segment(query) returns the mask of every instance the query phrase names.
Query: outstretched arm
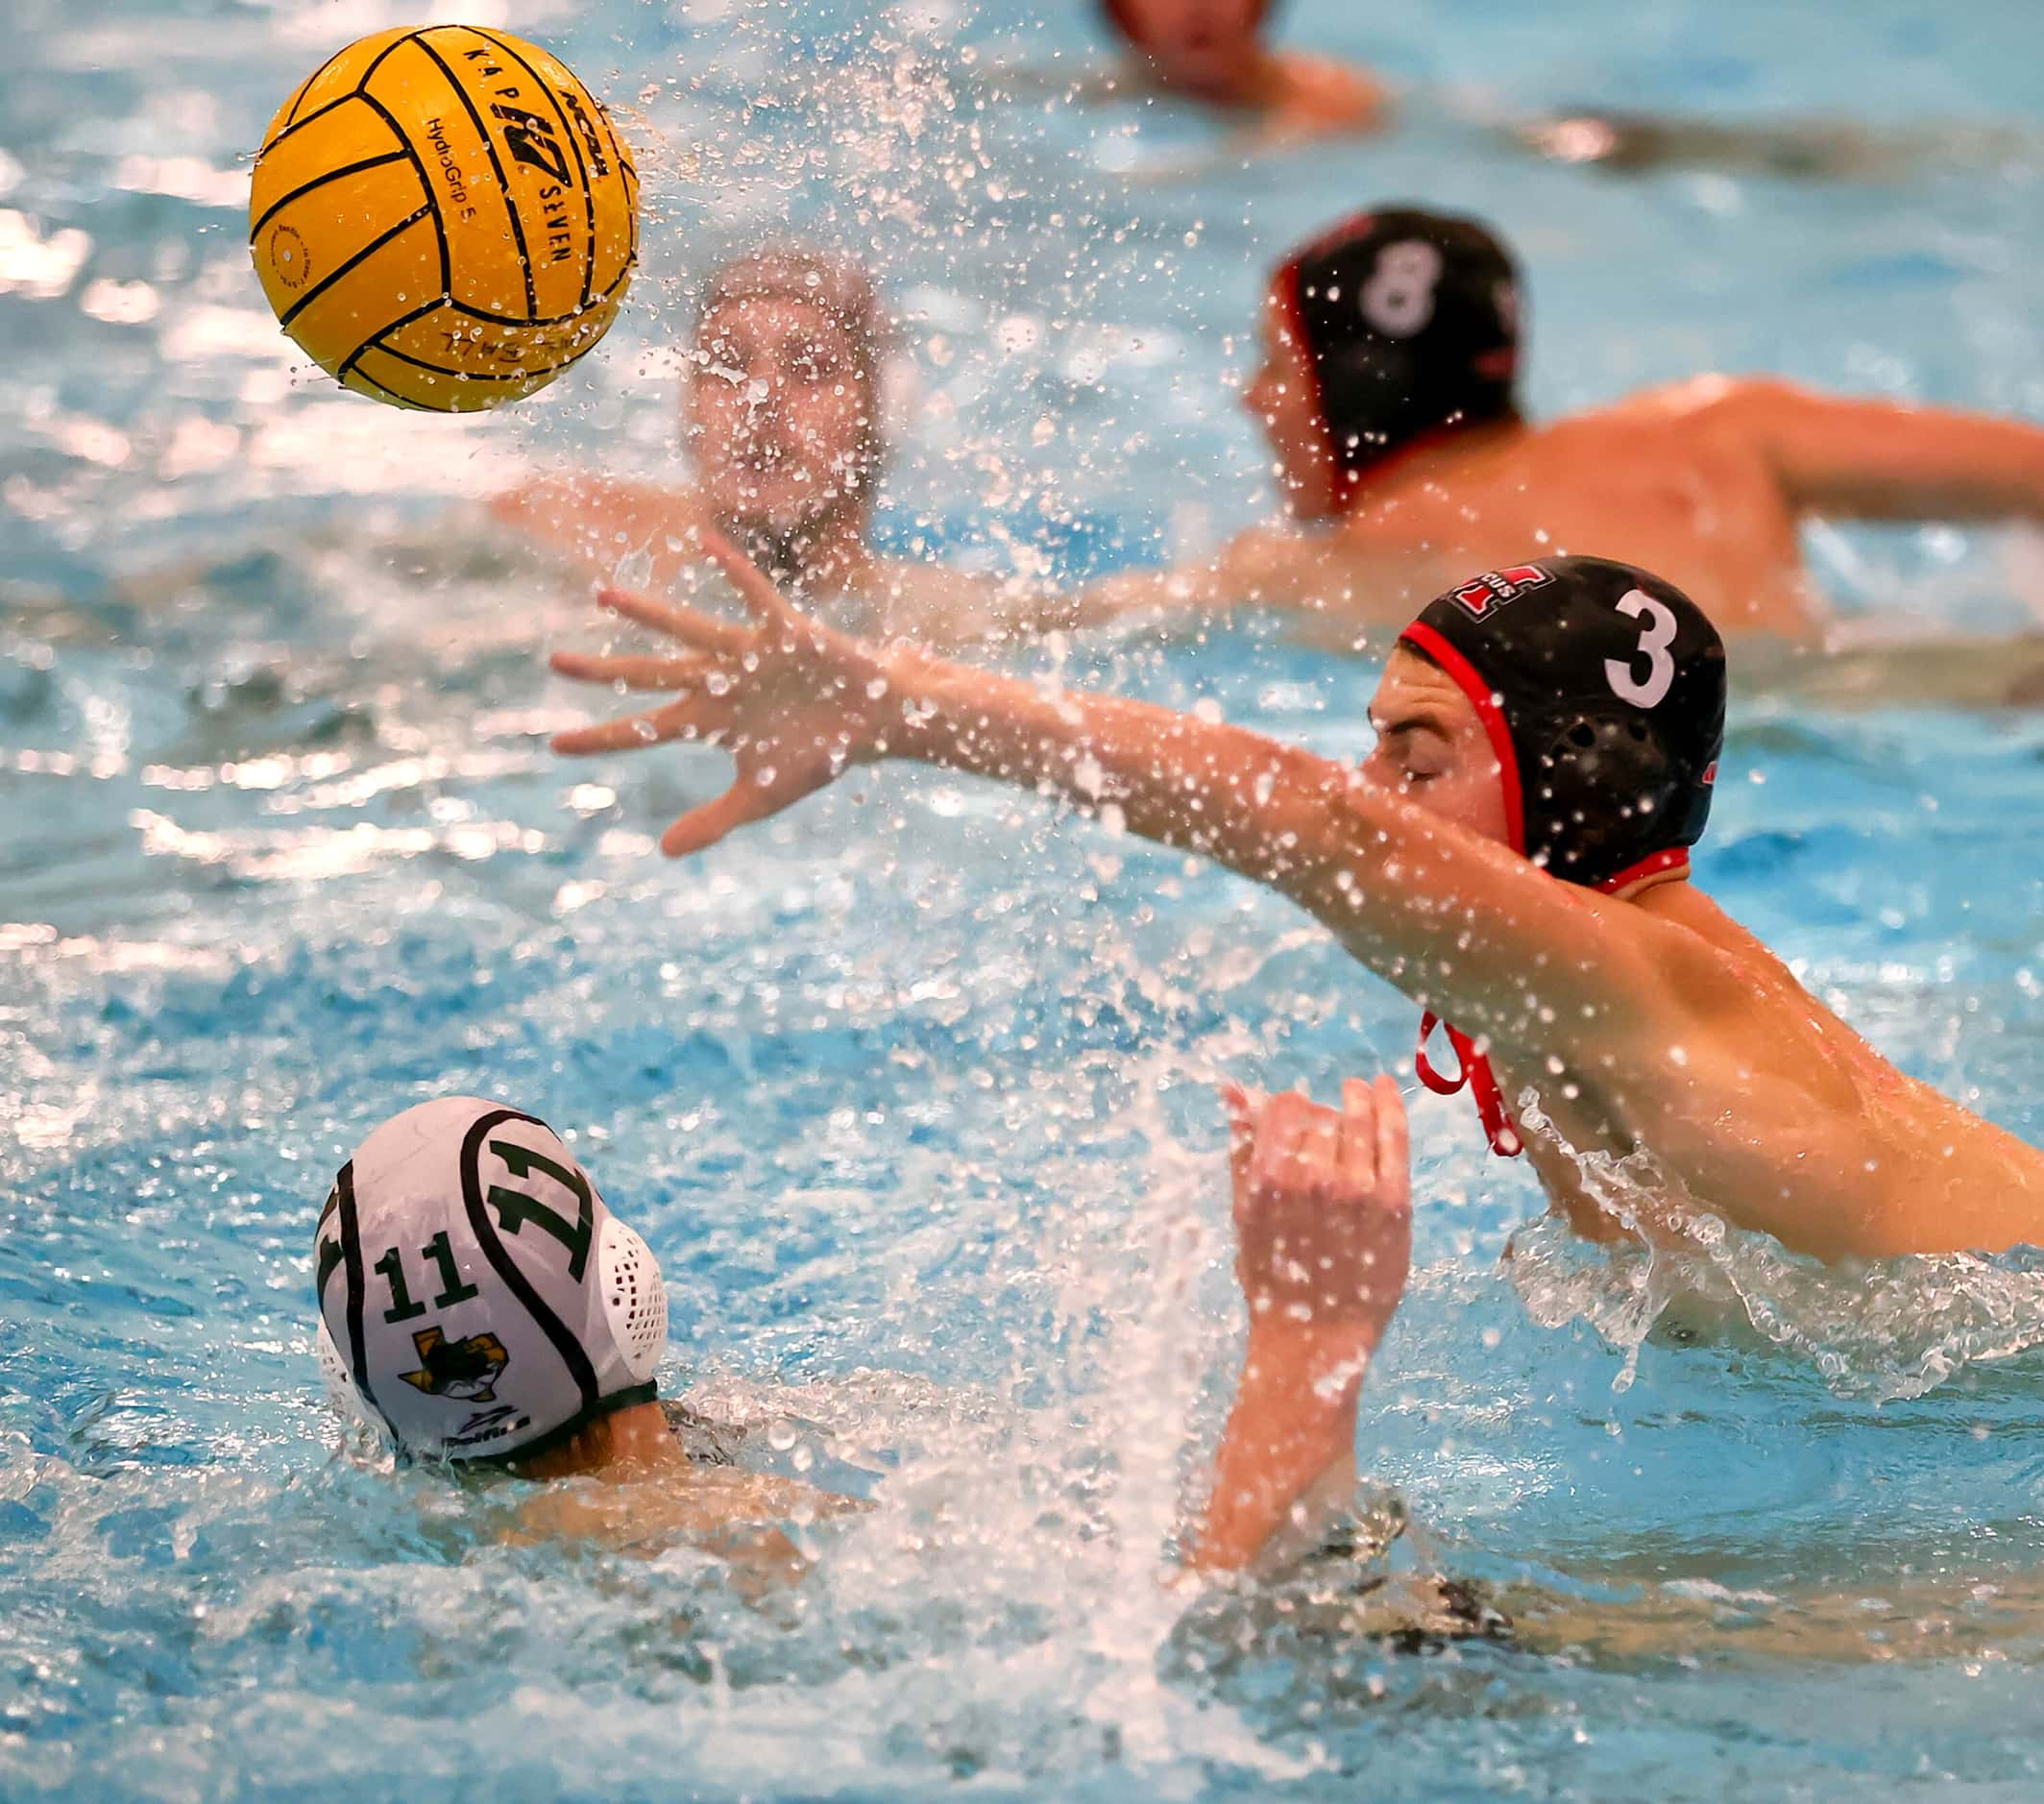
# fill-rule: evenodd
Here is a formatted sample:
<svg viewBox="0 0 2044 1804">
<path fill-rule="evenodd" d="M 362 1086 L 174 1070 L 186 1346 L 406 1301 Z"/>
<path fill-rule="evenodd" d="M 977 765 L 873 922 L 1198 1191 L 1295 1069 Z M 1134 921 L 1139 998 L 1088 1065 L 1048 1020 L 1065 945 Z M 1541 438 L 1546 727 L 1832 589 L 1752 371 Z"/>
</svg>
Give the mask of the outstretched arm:
<svg viewBox="0 0 2044 1804">
<path fill-rule="evenodd" d="M 1401 1101 L 1390 1078 L 1344 1084 L 1342 1109 L 1320 1108 L 1294 1092 L 1259 1099 L 1229 1090 L 1237 1269 L 1250 1317 L 1248 1348 L 1236 1397 L 1215 1461 L 1212 1487 L 1195 1529 L 1189 1563 L 1197 1571 L 1236 1571 L 1280 1557 L 1307 1543 L 1354 1494 L 1357 1397 L 1366 1371 L 1402 1294 L 1410 1264 L 1411 1216 L 1406 1121 Z"/>
<path fill-rule="evenodd" d="M 634 748 L 679 738 L 725 744 L 738 769 L 725 795 L 672 823 L 661 842 L 670 856 L 691 853 L 820 789 L 852 763 L 903 756 L 1065 798 L 1155 841 L 1202 854 L 1291 897 L 1327 925 L 1361 961 L 1470 1033 L 1589 1054 L 1622 1011 L 1628 1019 L 1672 933 L 1637 911 L 1552 881 L 1508 848 L 1436 818 L 1349 768 L 1235 727 L 1121 698 L 1054 689 L 934 658 L 912 647 L 868 648 L 795 613 L 732 547 L 707 532 L 703 543 L 733 578 L 760 624 L 755 629 L 612 591 L 606 603 L 697 648 L 682 658 L 554 656 L 554 669 L 584 680 L 675 691 L 675 698 L 645 712 L 556 737 L 556 749 L 572 754 Z"/>
<path fill-rule="evenodd" d="M 1090 584 L 1069 601 L 1069 619 L 1057 622 L 1083 628 L 1146 614 L 1163 620 L 1182 615 L 1224 614 L 1237 607 L 1268 608 L 1347 622 L 1369 617 L 1353 549 L 1344 546 L 1339 531 L 1304 531 L 1292 527 L 1255 527 L 1238 535 L 1210 557 L 1167 569 L 1123 572 Z"/>
<path fill-rule="evenodd" d="M 1757 438 L 1792 505 L 1801 511 L 1858 519 L 1979 521 L 2012 519 L 2044 520 L 2044 427 L 1979 414 L 1818 394 L 1786 383 L 1768 381 L 1743 384 L 1735 403 L 1742 428 Z"/>
<path fill-rule="evenodd" d="M 599 578 L 611 575 L 626 557 L 643 554 L 650 560 L 648 582 L 665 588 L 698 559 L 695 550 L 684 542 L 704 517 L 688 494 L 591 475 L 569 477 L 541 477 L 497 496 L 489 505 L 493 515 L 557 551 L 573 558 Z"/>
</svg>

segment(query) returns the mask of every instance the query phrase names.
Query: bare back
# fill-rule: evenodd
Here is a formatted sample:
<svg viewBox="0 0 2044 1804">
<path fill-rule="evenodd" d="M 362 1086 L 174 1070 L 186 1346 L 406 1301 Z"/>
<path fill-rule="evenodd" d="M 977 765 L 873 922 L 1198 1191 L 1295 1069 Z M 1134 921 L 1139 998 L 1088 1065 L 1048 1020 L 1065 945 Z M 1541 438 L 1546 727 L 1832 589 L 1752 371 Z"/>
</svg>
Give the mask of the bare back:
<svg viewBox="0 0 2044 1804">
<path fill-rule="evenodd" d="M 1461 447 L 1451 443 L 1385 473 L 1333 535 L 1351 580 L 1349 607 L 1400 626 L 1426 600 L 1475 570 L 1506 566 L 1535 554 L 1593 553 L 1680 574 L 1683 588 L 1722 628 L 1801 639 L 1814 635 L 1818 614 L 1803 569 L 1793 509 L 1769 463 L 1728 402 L 1732 385 L 1708 378 L 1680 387 L 1646 392 L 1614 406 Z"/>
</svg>

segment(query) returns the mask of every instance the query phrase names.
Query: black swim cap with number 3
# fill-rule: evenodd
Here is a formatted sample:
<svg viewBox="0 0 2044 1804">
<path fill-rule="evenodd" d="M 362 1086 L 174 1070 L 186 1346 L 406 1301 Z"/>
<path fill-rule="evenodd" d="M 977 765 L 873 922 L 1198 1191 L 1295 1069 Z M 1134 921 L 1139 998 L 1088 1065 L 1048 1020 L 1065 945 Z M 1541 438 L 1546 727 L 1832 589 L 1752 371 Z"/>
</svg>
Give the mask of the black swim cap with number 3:
<svg viewBox="0 0 2044 1804">
<path fill-rule="evenodd" d="M 1476 707 L 1497 757 L 1513 846 L 1570 883 L 1613 890 L 1654 872 L 1683 867 L 1707 820 L 1723 736 L 1727 681 L 1722 640 L 1702 611 L 1676 588 L 1634 565 L 1568 555 L 1483 573 L 1435 598 L 1399 639 L 1449 674 Z"/>
<path fill-rule="evenodd" d="M 1386 208 L 1350 219 L 1295 254 L 1278 272 L 1272 290 L 1313 368 L 1318 404 L 1346 500 L 1372 466 L 1428 434 L 1517 416 L 1516 379 L 1520 328 L 1519 280 L 1511 256 L 1490 231 L 1474 221 L 1408 208 Z"/>
</svg>

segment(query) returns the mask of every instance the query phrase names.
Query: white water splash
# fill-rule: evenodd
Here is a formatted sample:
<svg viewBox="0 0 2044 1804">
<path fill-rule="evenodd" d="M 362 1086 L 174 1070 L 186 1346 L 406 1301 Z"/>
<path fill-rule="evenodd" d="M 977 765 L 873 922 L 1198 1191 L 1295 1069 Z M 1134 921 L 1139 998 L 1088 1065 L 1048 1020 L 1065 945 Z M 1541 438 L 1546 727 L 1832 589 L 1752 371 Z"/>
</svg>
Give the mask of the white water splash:
<svg viewBox="0 0 2044 1804">
<path fill-rule="evenodd" d="M 1971 1364 L 2010 1358 L 2044 1341 L 2044 1255 L 2026 1251 L 1992 1256 L 1965 1253 L 1825 1263 L 1788 1251 L 1770 1236 L 1731 1226 L 1642 1152 L 1624 1158 L 1577 1151 L 1562 1140 L 1528 1090 L 1521 1099 L 1521 1126 L 1570 1157 L 1586 1193 L 1615 1223 L 1636 1229 L 1650 1203 L 1655 1239 L 1607 1247 L 1583 1241 L 1557 1216 L 1545 1217 L 1515 1236 L 1508 1270 L 1529 1314 L 1545 1328 L 1584 1320 L 1625 1357 L 1612 1389 L 1630 1389 L 1644 1340 L 1660 1326 L 1721 1338 L 1750 1330 L 1766 1343 L 1810 1360 L 1834 1394 L 1883 1402 L 1921 1397 Z"/>
</svg>

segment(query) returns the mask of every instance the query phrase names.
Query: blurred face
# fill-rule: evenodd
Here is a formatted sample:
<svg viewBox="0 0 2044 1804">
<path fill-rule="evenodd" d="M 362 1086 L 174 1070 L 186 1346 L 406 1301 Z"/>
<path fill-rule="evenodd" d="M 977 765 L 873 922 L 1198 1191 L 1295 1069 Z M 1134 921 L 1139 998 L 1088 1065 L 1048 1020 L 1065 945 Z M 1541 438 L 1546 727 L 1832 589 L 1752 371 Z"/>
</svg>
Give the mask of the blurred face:
<svg viewBox="0 0 2044 1804">
<path fill-rule="evenodd" d="M 1262 321 L 1263 359 L 1244 392 L 1244 403 L 1262 426 L 1276 457 L 1277 473 L 1290 510 L 1301 519 L 1323 519 L 1339 511 L 1337 472 L 1320 411 L 1317 383 L 1307 350 L 1295 338 L 1283 302 L 1274 292 L 1267 300 Z"/>
<path fill-rule="evenodd" d="M 1121 16 L 1134 45 L 1154 64 L 1158 77 L 1170 85 L 1195 94 L 1225 98 L 1238 87 L 1258 48 L 1263 0 L 1120 0 Z"/>
<path fill-rule="evenodd" d="M 1452 821 L 1489 840 L 1510 843 L 1501 770 L 1488 735 L 1472 703 L 1452 679 L 1435 666 L 1401 646 L 1391 655 L 1369 712 L 1378 741 L 1361 768 L 1367 781 L 1400 794 L 1432 815 Z"/>
<path fill-rule="evenodd" d="M 834 510 L 871 480 L 871 394 L 857 344 L 840 321 L 818 305 L 791 297 L 747 296 L 720 305 L 704 320 L 686 398 L 685 427 L 704 492 L 718 514 L 781 534 L 798 529 Z"/>
</svg>

